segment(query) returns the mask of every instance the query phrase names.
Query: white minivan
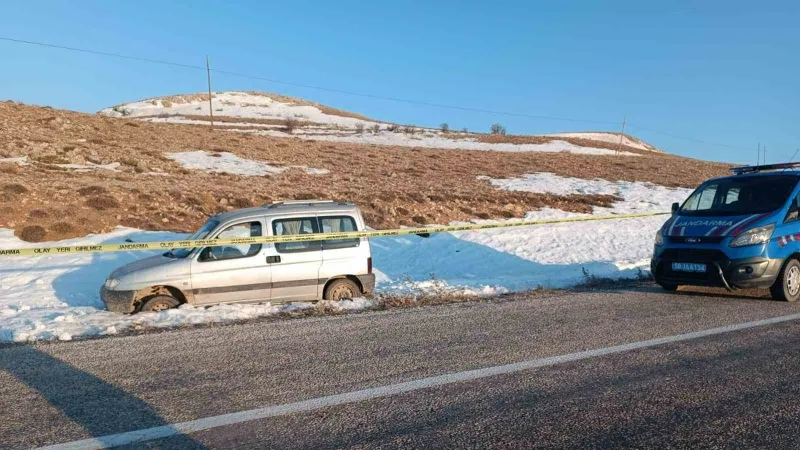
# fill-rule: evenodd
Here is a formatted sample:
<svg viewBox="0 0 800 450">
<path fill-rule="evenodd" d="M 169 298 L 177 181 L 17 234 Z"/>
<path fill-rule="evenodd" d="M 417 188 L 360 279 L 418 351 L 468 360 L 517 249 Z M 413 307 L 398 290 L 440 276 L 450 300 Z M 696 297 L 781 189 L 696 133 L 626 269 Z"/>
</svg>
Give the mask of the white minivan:
<svg viewBox="0 0 800 450">
<path fill-rule="evenodd" d="M 372 293 L 375 284 L 368 238 L 349 239 L 268 244 L 226 245 L 210 247 L 173 249 L 163 254 L 132 262 L 113 271 L 101 289 L 101 298 L 109 311 L 124 313 L 165 310 L 182 304 L 205 305 L 224 303 L 244 303 L 337 300 L 358 297 Z M 190 240 L 360 231 L 365 229 L 363 217 L 356 206 L 349 203 L 329 201 L 284 201 L 258 207 L 232 211 L 212 216 Z"/>
</svg>

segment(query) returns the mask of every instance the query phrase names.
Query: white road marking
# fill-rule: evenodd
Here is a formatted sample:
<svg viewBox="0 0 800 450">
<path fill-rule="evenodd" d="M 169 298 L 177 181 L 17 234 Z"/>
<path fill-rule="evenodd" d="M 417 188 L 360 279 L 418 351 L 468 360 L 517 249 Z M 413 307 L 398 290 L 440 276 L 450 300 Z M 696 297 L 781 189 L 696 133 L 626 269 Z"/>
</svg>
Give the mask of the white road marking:
<svg viewBox="0 0 800 450">
<path fill-rule="evenodd" d="M 800 319 L 800 313 L 735 324 L 704 330 L 614 346 L 509 364 L 447 374 L 379 387 L 316 398 L 298 402 L 254 409 L 150 428 L 42 447 L 49 450 L 77 450 L 100 449 L 148 441 L 262 419 L 310 411 L 326 407 L 353 403 L 400 394 L 413 391 L 511 373 L 640 349 L 701 338 L 746 329 L 796 320 Z"/>
</svg>

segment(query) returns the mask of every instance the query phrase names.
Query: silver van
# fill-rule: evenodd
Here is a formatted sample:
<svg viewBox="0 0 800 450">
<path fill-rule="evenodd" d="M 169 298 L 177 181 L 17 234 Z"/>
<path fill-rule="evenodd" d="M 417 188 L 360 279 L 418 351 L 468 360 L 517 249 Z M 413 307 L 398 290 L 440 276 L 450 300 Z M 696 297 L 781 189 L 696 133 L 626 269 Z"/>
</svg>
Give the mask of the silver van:
<svg viewBox="0 0 800 450">
<path fill-rule="evenodd" d="M 165 310 L 182 304 L 205 305 L 228 303 L 290 302 L 355 298 L 372 292 L 375 284 L 368 238 L 267 244 L 227 245 L 210 247 L 173 249 L 163 254 L 132 262 L 113 271 L 101 289 L 101 298 L 109 311 L 124 313 Z M 355 204 L 330 201 L 285 201 L 258 207 L 226 212 L 212 217 L 188 239 L 212 239 L 357 231 L 366 229 L 363 217 Z"/>
</svg>

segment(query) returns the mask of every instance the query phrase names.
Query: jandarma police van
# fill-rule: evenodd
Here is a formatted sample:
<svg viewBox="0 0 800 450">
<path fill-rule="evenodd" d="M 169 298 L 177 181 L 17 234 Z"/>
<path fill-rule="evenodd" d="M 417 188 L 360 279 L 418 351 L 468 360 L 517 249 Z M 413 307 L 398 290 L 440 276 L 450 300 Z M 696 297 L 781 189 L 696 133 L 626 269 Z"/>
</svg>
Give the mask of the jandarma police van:
<svg viewBox="0 0 800 450">
<path fill-rule="evenodd" d="M 733 291 L 738 288 L 769 288 L 773 297 L 780 300 L 795 301 L 800 297 L 800 188 L 798 184 L 800 163 L 787 163 L 730 169 L 735 175 L 707 180 L 694 191 L 682 205 L 672 204 L 673 214 L 656 234 L 651 269 L 657 283 L 667 290 L 675 290 L 681 285 L 721 286 Z"/>
</svg>

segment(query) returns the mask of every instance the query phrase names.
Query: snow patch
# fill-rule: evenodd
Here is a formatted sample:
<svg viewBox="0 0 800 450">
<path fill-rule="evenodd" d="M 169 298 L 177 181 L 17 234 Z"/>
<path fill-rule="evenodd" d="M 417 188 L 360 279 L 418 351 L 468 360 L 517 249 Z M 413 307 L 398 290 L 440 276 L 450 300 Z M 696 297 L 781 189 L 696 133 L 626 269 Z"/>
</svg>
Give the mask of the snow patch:
<svg viewBox="0 0 800 450">
<path fill-rule="evenodd" d="M 277 174 L 292 168 L 299 168 L 312 175 L 320 175 L 330 173 L 325 169 L 317 169 L 304 166 L 274 166 L 264 162 L 241 158 L 234 154 L 228 152 L 210 153 L 203 151 L 167 153 L 168 158 L 173 159 L 186 169 L 201 170 L 210 173 L 226 173 L 247 176 L 260 176 Z"/>
</svg>

